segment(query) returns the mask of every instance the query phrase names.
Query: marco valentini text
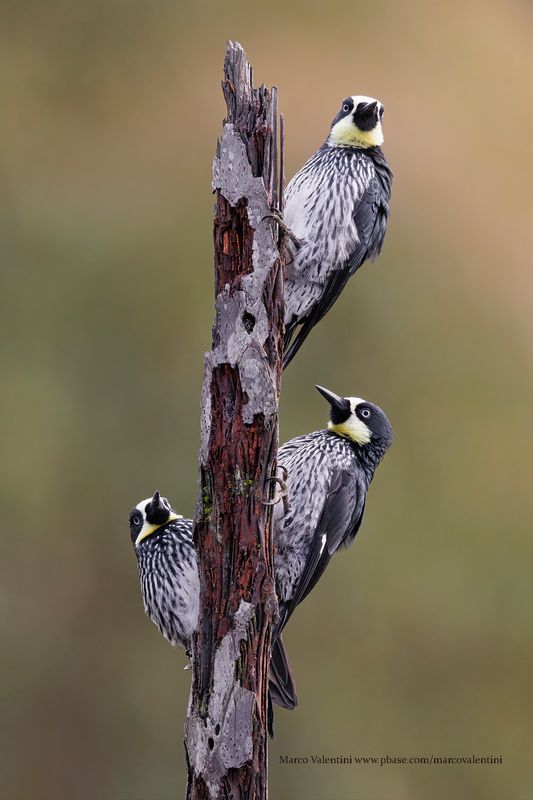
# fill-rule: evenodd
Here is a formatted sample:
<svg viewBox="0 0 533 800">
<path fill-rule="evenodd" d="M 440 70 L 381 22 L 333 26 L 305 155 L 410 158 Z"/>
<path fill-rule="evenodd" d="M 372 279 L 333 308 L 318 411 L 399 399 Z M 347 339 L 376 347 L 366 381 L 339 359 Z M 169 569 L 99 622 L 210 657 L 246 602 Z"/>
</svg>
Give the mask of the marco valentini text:
<svg viewBox="0 0 533 800">
<path fill-rule="evenodd" d="M 304 756 L 298 756 L 280 755 L 278 763 L 286 765 L 341 765 L 346 764 L 380 766 L 398 765 L 503 765 L 503 756 L 479 756 L 475 755 L 465 756 L 389 756 L 357 756 L 353 755 L 333 756 L 318 755 Z"/>
</svg>

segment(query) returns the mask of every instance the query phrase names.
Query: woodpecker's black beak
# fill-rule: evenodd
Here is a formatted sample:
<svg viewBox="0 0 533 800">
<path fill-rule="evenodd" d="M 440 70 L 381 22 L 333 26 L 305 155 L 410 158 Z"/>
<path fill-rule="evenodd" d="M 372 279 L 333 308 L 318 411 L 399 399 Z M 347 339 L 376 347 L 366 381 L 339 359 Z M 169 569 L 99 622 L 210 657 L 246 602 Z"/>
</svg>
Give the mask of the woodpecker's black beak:
<svg viewBox="0 0 533 800">
<path fill-rule="evenodd" d="M 168 510 L 161 501 L 159 490 L 156 490 L 151 501 L 146 509 L 146 518 L 149 523 L 158 525 L 163 524 L 168 518 L 169 512 Z"/>
<path fill-rule="evenodd" d="M 326 388 L 316 385 L 316 388 L 328 402 L 331 407 L 331 418 L 332 422 L 337 423 L 341 421 L 345 421 L 351 413 L 350 402 L 345 398 L 340 397 Z"/>
<path fill-rule="evenodd" d="M 370 124 L 370 122 L 377 124 L 379 117 L 378 102 L 374 101 L 365 105 L 362 111 L 363 118 Z"/>
</svg>

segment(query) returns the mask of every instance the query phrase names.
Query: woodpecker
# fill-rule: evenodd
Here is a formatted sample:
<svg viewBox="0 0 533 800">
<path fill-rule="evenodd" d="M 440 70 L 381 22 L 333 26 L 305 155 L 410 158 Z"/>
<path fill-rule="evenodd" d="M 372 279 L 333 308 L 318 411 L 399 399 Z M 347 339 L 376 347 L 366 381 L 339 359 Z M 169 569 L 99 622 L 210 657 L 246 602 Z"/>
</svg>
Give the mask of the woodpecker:
<svg viewBox="0 0 533 800">
<path fill-rule="evenodd" d="M 169 502 L 156 491 L 153 497 L 142 501 L 130 513 L 129 521 L 131 538 L 137 557 L 143 602 L 145 611 L 169 642 L 182 648 L 191 656 L 191 638 L 198 625 L 199 601 L 199 581 L 197 556 L 192 537 L 193 521 L 176 514 Z M 280 636 L 272 645 L 272 659 L 269 685 L 270 699 L 278 705 L 291 709 L 297 706 L 297 697 L 288 659 Z M 270 712 L 269 719 L 272 734 L 272 716 Z"/>
<path fill-rule="evenodd" d="M 352 544 L 362 522 L 367 492 L 377 467 L 390 446 L 393 435 L 392 428 L 385 414 L 377 405 L 355 397 L 341 397 L 318 385 L 318 390 L 330 405 L 330 418 L 327 430 L 319 430 L 296 438 L 283 445 L 278 452 L 278 462 L 289 474 L 286 482 L 288 513 L 278 503 L 275 507 L 274 518 L 275 568 L 280 617 L 274 636 L 279 635 L 298 604 L 308 595 L 322 575 L 335 552 Z"/>
<path fill-rule="evenodd" d="M 329 310 L 341 293 L 348 280 L 367 259 L 373 260 L 380 254 L 387 226 L 392 175 L 381 147 L 383 142 L 382 123 L 384 105 L 376 99 L 364 96 L 352 96 L 345 99 L 332 122 L 328 139 L 291 180 L 286 189 L 282 228 L 295 245 L 289 245 L 290 259 L 286 269 L 285 292 L 285 344 L 284 367 L 289 364 L 312 329 Z"/>
<path fill-rule="evenodd" d="M 156 491 L 153 497 L 142 501 L 132 510 L 129 517 L 131 538 L 137 557 L 143 602 L 145 611 L 169 642 L 186 650 L 187 654 L 191 655 L 191 637 L 197 626 L 199 606 L 199 584 L 196 552 L 192 537 L 192 520 L 184 518 L 173 510 L 168 501 Z"/>
</svg>

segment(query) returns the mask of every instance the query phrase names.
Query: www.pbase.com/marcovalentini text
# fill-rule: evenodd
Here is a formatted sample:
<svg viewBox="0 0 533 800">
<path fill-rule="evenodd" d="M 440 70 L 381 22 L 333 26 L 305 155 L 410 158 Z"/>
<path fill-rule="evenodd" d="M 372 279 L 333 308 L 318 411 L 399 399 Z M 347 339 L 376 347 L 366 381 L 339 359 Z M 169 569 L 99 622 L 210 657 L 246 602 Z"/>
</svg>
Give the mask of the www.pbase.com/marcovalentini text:
<svg viewBox="0 0 533 800">
<path fill-rule="evenodd" d="M 340 765 L 344 764 L 365 765 L 377 765 L 381 766 L 394 765 L 468 765 L 503 764 L 503 756 L 479 756 L 475 755 L 463 756 L 437 756 L 433 755 L 423 756 L 363 756 L 347 755 L 337 756 L 315 755 L 307 756 L 279 755 L 279 763 L 286 765 Z"/>
</svg>

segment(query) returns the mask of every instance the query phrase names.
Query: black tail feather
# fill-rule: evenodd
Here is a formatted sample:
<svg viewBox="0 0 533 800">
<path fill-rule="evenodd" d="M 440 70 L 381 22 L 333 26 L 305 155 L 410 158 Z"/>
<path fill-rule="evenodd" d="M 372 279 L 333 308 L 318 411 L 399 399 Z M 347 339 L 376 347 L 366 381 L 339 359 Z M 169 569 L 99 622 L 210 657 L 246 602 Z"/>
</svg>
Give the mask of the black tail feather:
<svg viewBox="0 0 533 800">
<path fill-rule="evenodd" d="M 281 636 L 278 636 L 272 647 L 269 688 L 272 701 L 279 706 L 292 710 L 298 705 L 298 701 L 293 677 L 288 659 Z"/>
<path fill-rule="evenodd" d="M 286 329 L 285 335 L 284 350 L 283 369 L 285 369 L 293 359 L 303 343 L 309 332 L 309 330 L 302 335 L 301 336 L 302 327 L 293 339 L 293 337 L 296 326 L 292 326 Z"/>
<path fill-rule="evenodd" d="M 268 734 L 270 738 L 274 739 L 274 721 L 273 704 L 271 694 L 269 689 L 267 695 L 267 728 Z"/>
</svg>

